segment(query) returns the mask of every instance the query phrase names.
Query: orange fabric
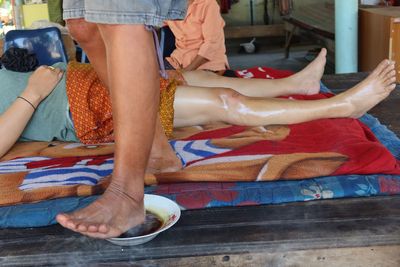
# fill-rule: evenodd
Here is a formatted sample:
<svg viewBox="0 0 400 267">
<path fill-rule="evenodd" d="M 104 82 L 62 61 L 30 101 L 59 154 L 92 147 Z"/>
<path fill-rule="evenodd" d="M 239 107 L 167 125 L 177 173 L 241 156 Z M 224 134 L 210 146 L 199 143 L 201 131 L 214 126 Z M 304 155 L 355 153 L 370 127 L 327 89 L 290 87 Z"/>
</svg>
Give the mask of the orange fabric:
<svg viewBox="0 0 400 267">
<path fill-rule="evenodd" d="M 176 89 L 178 84 L 176 80 L 172 80 L 171 82 L 165 83 L 167 86 L 161 90 L 160 94 L 160 98 L 159 117 L 164 131 L 167 138 L 171 138 L 172 136 L 173 130 L 174 108 L 173 108 Z M 167 80 L 161 79 L 162 82 Z"/>
<path fill-rule="evenodd" d="M 76 62 L 70 62 L 68 65 L 67 74 L 66 89 L 76 135 L 81 142 L 85 144 L 92 144 L 110 142 L 114 141 L 113 131 L 112 108 L 109 93 L 98 77 L 96 73 L 90 64 L 83 64 Z M 160 116 L 163 127 L 167 136 L 171 135 L 173 128 L 173 103 L 176 86 L 183 83 L 183 76 L 179 73 L 175 71 L 169 73 L 171 79 L 167 80 L 160 77 Z"/>
<path fill-rule="evenodd" d="M 224 32 L 223 30 L 225 23 L 220 13 L 220 8 L 215 0 L 196 0 L 189 5 L 185 19 L 181 21 L 166 21 L 166 26 L 167 24 L 175 35 L 176 48 L 169 58 L 166 58 L 172 66 L 177 69 L 187 67 L 198 54 L 210 61 L 200 66 L 199 69 L 204 69 L 216 71 L 220 70 L 224 70 L 228 67 L 228 63 L 226 53 Z"/>
<path fill-rule="evenodd" d="M 85 144 L 109 142 L 113 141 L 113 131 L 112 108 L 109 93 L 105 87 L 101 82 L 93 68 L 88 64 L 81 64 L 76 62 L 72 62 L 68 64 L 66 85 L 66 89 L 71 112 L 76 134 L 80 141 Z"/>
</svg>

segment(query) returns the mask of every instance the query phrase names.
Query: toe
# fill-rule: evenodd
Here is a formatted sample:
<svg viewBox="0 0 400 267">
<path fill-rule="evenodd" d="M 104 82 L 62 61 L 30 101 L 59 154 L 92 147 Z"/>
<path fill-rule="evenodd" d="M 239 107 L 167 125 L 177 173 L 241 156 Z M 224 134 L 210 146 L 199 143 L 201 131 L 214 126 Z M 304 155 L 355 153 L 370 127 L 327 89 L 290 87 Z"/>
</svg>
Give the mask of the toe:
<svg viewBox="0 0 400 267">
<path fill-rule="evenodd" d="M 57 222 L 64 227 L 74 231 L 76 231 L 76 223 L 72 220 L 71 219 L 68 215 L 64 214 L 58 214 L 56 218 Z"/>
<path fill-rule="evenodd" d="M 396 82 L 396 77 L 390 77 L 388 78 L 387 78 L 384 84 L 385 87 L 393 84 Z"/>
<path fill-rule="evenodd" d="M 384 69 L 388 67 L 390 62 L 390 61 L 386 59 L 382 61 L 374 70 L 371 74 L 376 76 L 380 76 Z"/>
<path fill-rule="evenodd" d="M 85 223 L 85 222 L 81 222 L 77 224 L 76 227 L 76 231 L 83 233 L 81 232 L 87 232 L 89 227 L 90 226 Z"/>
<path fill-rule="evenodd" d="M 60 224 L 64 226 L 65 224 L 66 226 L 66 224 L 69 219 L 67 215 L 65 214 L 61 213 L 56 216 L 56 221 Z"/>
<path fill-rule="evenodd" d="M 87 232 L 92 233 L 98 232 L 99 230 L 99 224 L 90 224 L 87 228 Z"/>
<path fill-rule="evenodd" d="M 326 48 L 322 48 L 320 52 L 320 55 L 324 57 L 327 55 L 327 49 Z"/>
<path fill-rule="evenodd" d="M 76 231 L 77 231 L 77 225 L 74 221 L 70 220 L 69 219 L 65 225 L 65 227 L 71 230 Z"/>
<path fill-rule="evenodd" d="M 389 92 L 393 91 L 396 87 L 396 84 L 392 84 L 388 86 L 384 89 Z"/>
<path fill-rule="evenodd" d="M 122 233 L 121 231 L 115 228 L 111 229 L 110 227 L 105 224 L 101 224 L 100 226 L 99 224 L 98 231 L 96 232 L 92 232 L 88 231 L 81 233 L 84 235 L 94 238 L 100 239 L 104 239 L 108 238 L 117 237 L 121 235 Z"/>
<path fill-rule="evenodd" d="M 105 234 L 109 232 L 110 230 L 109 226 L 105 224 L 101 224 L 98 229 L 98 232 L 103 233 Z"/>
<path fill-rule="evenodd" d="M 396 74 L 395 69 L 395 65 L 393 63 L 389 63 L 387 67 L 382 71 L 382 75 L 386 77 L 389 76 L 394 76 Z"/>
<path fill-rule="evenodd" d="M 87 225 L 87 231 L 85 232 L 92 233 L 96 233 L 105 234 L 109 232 L 109 228 L 106 224 L 98 223 L 92 223 L 89 225 Z"/>
</svg>

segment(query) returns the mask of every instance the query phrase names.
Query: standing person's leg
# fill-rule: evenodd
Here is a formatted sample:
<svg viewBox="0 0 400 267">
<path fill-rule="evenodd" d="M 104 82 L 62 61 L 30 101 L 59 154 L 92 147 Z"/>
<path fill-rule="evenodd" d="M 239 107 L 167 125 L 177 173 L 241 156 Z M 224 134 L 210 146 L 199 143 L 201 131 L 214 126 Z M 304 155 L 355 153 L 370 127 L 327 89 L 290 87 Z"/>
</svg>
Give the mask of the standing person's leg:
<svg viewBox="0 0 400 267">
<path fill-rule="evenodd" d="M 394 64 L 388 61 L 383 61 L 365 80 L 341 94 L 328 99 L 302 101 L 296 100 L 269 98 L 257 98 L 244 96 L 231 89 L 223 88 L 180 86 L 176 91 L 174 104 L 175 114 L 174 123 L 176 127 L 190 126 L 195 125 L 203 125 L 209 123 L 221 122 L 238 125 L 255 126 L 278 124 L 288 124 L 299 123 L 317 119 L 328 118 L 341 118 L 345 117 L 358 118 L 386 97 L 395 88 L 396 72 L 395 74 Z"/>
<path fill-rule="evenodd" d="M 70 229 L 92 237 L 105 238 L 119 235 L 135 225 L 142 223 L 144 219 L 143 192 L 144 188 L 143 179 L 154 133 L 154 125 L 158 103 L 159 82 L 157 65 L 151 32 L 147 31 L 143 25 L 99 25 L 106 47 L 109 84 L 111 89 L 111 96 L 113 108 L 114 130 L 116 147 L 115 154 L 115 165 L 110 185 L 102 196 L 88 207 L 68 215 L 64 214 L 57 217 L 59 223 Z"/>
<path fill-rule="evenodd" d="M 84 50 L 87 55 L 89 59 L 91 64 L 95 70 L 101 81 L 109 88 L 108 75 L 108 70 L 106 58 L 106 50 L 104 42 L 102 38 L 99 30 L 97 24 L 88 22 L 83 18 L 78 18 L 74 19 L 70 19 L 66 20 L 66 24 L 68 28 L 69 32 L 73 39 L 79 43 L 80 47 Z"/>
<path fill-rule="evenodd" d="M 69 31 L 72 36 L 80 45 L 85 52 L 86 52 L 91 64 L 102 82 L 109 88 L 110 88 L 108 76 L 108 69 L 106 57 L 106 48 L 98 26 L 97 24 L 88 22 L 81 18 L 79 19 L 68 19 L 67 24 Z M 156 125 L 156 129 L 149 160 L 148 171 L 152 172 L 171 171 L 176 171 L 182 167 L 181 161 L 176 156 L 170 145 L 162 127 L 159 118 L 157 118 Z"/>
<path fill-rule="evenodd" d="M 93 9 L 85 14 L 95 22 L 107 22 L 111 24 L 98 24 L 105 46 L 107 58 L 108 81 L 111 92 L 116 146 L 114 170 L 110 185 L 102 196 L 89 206 L 71 214 L 61 214 L 57 216 L 58 223 L 70 229 L 92 237 L 105 238 L 117 236 L 144 220 L 144 211 L 143 202 L 144 190 L 143 179 L 153 138 L 156 113 L 158 106 L 159 81 L 158 68 L 152 35 L 143 24 L 157 25 L 161 24 L 163 15 L 146 13 L 158 12 L 160 6 L 170 3 L 178 3 L 185 4 L 184 0 L 164 1 L 150 5 L 145 2 L 91 0 L 84 3 Z M 184 17 L 184 12 L 178 9 L 165 12 L 165 19 L 170 19 L 176 16 Z M 72 8 L 70 11 L 71 17 L 79 15 Z"/>
</svg>

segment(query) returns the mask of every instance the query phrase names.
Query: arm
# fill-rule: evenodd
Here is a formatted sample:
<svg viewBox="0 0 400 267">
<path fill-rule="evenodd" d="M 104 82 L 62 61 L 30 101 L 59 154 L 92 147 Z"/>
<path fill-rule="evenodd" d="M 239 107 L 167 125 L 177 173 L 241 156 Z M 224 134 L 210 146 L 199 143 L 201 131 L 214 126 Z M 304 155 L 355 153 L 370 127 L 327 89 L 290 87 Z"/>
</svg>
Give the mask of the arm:
<svg viewBox="0 0 400 267">
<path fill-rule="evenodd" d="M 212 60 L 215 56 L 215 51 L 219 51 L 221 46 L 221 42 L 224 42 L 224 32 L 223 30 L 225 23 L 221 16 L 220 12 L 220 8 L 215 1 L 206 1 L 208 3 L 204 11 L 204 16 L 202 26 L 202 33 L 204 40 L 202 45 L 200 46 L 198 54 L 194 61 L 189 65 L 192 65 L 197 58 L 201 57 L 206 60 L 203 64 L 208 61 Z"/>
<path fill-rule="evenodd" d="M 187 67 L 181 69 L 184 71 L 191 71 L 195 70 L 202 65 L 208 62 L 209 61 L 208 59 L 203 57 L 199 55 L 197 55 L 193 60 Z"/>
<path fill-rule="evenodd" d="M 0 115 L 0 135 L 2 139 L 0 143 L 0 158 L 13 146 L 20 136 L 31 118 L 35 110 L 27 101 L 28 101 L 36 108 L 40 103 L 54 88 L 62 76 L 62 73 L 60 69 L 51 70 L 50 68 L 43 67 L 39 67 L 32 75 L 29 79 L 27 86 L 20 96 L 25 99 L 17 98 L 4 113 Z"/>
</svg>

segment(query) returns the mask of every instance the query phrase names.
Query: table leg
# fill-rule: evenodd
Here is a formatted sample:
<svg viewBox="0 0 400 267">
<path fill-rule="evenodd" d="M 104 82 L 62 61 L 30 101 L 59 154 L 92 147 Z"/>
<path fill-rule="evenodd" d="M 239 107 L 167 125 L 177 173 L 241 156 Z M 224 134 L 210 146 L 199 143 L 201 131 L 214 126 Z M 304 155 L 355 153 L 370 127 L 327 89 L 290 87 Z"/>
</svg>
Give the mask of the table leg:
<svg viewBox="0 0 400 267">
<path fill-rule="evenodd" d="M 292 29 L 287 31 L 286 32 L 285 52 L 285 57 L 286 59 L 289 58 L 289 57 L 291 42 L 293 35 L 297 27 L 293 25 Z"/>
</svg>

